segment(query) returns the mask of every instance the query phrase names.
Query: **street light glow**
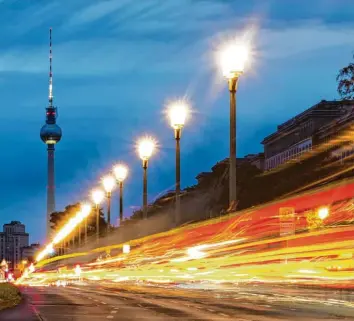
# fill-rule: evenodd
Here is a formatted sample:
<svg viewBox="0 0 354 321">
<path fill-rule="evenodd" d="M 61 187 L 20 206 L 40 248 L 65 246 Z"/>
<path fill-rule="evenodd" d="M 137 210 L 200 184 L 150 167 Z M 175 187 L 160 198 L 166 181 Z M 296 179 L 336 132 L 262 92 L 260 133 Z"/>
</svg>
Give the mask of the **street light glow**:
<svg viewBox="0 0 354 321">
<path fill-rule="evenodd" d="M 177 100 L 169 105 L 168 108 L 168 114 L 170 121 L 171 127 L 175 129 L 180 129 L 184 127 L 185 122 L 188 117 L 189 113 L 189 107 L 187 102 L 183 100 Z"/>
<path fill-rule="evenodd" d="M 220 50 L 218 59 L 222 70 L 223 75 L 227 78 L 230 79 L 237 77 L 243 73 L 244 69 L 249 57 L 249 49 L 247 45 L 242 43 L 233 42 L 227 44 Z"/>
<path fill-rule="evenodd" d="M 126 166 L 122 164 L 117 164 L 113 169 L 113 171 L 117 181 L 119 182 L 123 182 L 127 176 L 128 174 L 128 170 L 127 166 Z"/>
<path fill-rule="evenodd" d="M 92 208 L 90 204 L 86 203 L 85 203 L 81 205 L 81 212 L 83 213 L 84 217 L 87 217 L 90 213 Z"/>
<path fill-rule="evenodd" d="M 115 178 L 111 175 L 107 175 L 102 179 L 102 183 L 104 188 L 107 193 L 111 193 L 114 188 L 116 184 Z"/>
<path fill-rule="evenodd" d="M 128 244 L 124 244 L 123 247 L 123 253 L 126 254 L 130 253 L 130 245 Z"/>
<path fill-rule="evenodd" d="M 318 217 L 322 220 L 326 219 L 329 215 L 329 208 L 327 207 L 323 207 L 319 209 L 318 212 Z"/>
<path fill-rule="evenodd" d="M 98 205 L 103 201 L 104 197 L 104 192 L 102 190 L 98 189 L 97 189 L 93 191 L 92 190 L 91 196 L 93 201 L 95 205 Z"/>
<path fill-rule="evenodd" d="M 75 268 L 75 272 L 76 276 L 80 276 L 81 274 L 81 269 L 80 265 L 76 265 Z"/>
<path fill-rule="evenodd" d="M 138 149 L 139 157 L 143 160 L 148 160 L 152 155 L 155 149 L 156 145 L 155 140 L 151 137 L 146 136 L 138 141 Z"/>
</svg>

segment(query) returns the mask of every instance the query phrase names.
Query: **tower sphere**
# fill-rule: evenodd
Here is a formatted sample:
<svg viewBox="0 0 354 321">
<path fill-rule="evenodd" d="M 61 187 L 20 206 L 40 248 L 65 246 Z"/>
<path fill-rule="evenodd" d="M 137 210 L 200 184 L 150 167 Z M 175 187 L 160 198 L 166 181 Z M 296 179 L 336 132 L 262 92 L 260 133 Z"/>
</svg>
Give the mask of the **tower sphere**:
<svg viewBox="0 0 354 321">
<path fill-rule="evenodd" d="M 62 135 L 62 131 L 60 127 L 56 124 L 46 124 L 41 128 L 40 135 L 40 136 L 43 142 L 47 144 L 54 144 L 58 143 L 61 139 Z"/>
</svg>

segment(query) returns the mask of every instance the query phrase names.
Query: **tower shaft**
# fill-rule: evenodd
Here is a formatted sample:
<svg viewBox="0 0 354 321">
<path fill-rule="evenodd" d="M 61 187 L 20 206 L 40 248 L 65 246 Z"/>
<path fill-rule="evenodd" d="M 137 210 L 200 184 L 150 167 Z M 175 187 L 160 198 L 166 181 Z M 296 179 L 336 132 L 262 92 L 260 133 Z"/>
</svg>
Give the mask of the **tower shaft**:
<svg viewBox="0 0 354 321">
<path fill-rule="evenodd" d="M 55 161 L 54 157 L 55 153 L 55 145 L 53 144 L 48 144 L 47 153 L 48 151 L 48 163 L 47 184 L 47 220 L 46 218 L 47 223 L 46 232 L 47 236 L 47 240 L 50 240 L 52 235 L 50 220 L 50 216 L 55 210 L 55 165 Z"/>
</svg>

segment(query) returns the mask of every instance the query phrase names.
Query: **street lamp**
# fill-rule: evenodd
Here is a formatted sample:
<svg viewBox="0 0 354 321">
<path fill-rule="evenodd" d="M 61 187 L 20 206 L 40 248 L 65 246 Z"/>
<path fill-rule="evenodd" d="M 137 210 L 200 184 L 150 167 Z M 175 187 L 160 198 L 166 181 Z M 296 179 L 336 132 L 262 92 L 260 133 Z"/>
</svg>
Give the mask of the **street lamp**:
<svg viewBox="0 0 354 321">
<path fill-rule="evenodd" d="M 121 164 L 117 164 L 113 169 L 114 174 L 116 179 L 119 186 L 119 214 L 120 226 L 122 226 L 123 218 L 123 183 L 126 178 L 128 174 L 128 169 L 125 165 Z"/>
<path fill-rule="evenodd" d="M 92 200 L 95 205 L 96 211 L 96 239 L 98 243 L 99 241 L 99 221 L 100 217 L 99 204 L 103 201 L 104 197 L 104 193 L 102 190 L 98 189 L 92 191 L 91 198 L 92 196 Z"/>
<path fill-rule="evenodd" d="M 153 138 L 149 137 L 145 137 L 138 141 L 138 149 L 139 157 L 141 158 L 144 172 L 143 177 L 143 215 L 144 219 L 147 219 L 147 173 L 148 161 L 149 159 L 152 155 L 155 149 L 156 145 L 156 144 Z"/>
<path fill-rule="evenodd" d="M 107 206 L 107 234 L 108 234 L 110 230 L 111 212 L 111 194 L 113 189 L 114 189 L 116 182 L 115 183 L 115 178 L 111 175 L 106 175 L 102 180 L 102 182 L 104 189 L 105 190 L 108 203 Z"/>
<path fill-rule="evenodd" d="M 85 203 L 81 205 L 81 210 L 84 216 L 85 233 L 84 243 L 86 244 L 87 242 L 87 228 L 88 230 L 87 222 L 87 218 L 90 213 L 92 209 L 91 205 L 87 203 Z"/>
<path fill-rule="evenodd" d="M 188 116 L 189 112 L 189 107 L 187 103 L 183 100 L 179 100 L 172 103 L 168 106 L 168 113 L 171 127 L 174 129 L 174 133 L 176 142 L 176 178 L 175 195 L 176 199 L 175 216 L 175 223 L 177 226 L 180 222 L 180 215 L 181 217 L 180 210 L 180 141 L 182 129 Z"/>
<path fill-rule="evenodd" d="M 230 95 L 230 149 L 229 172 L 229 206 L 230 210 L 235 210 L 237 202 L 236 187 L 236 95 L 238 80 L 242 74 L 250 52 L 245 44 L 239 43 L 232 43 L 224 47 L 220 52 L 219 61 L 224 77 L 228 80 L 228 84 Z"/>
</svg>

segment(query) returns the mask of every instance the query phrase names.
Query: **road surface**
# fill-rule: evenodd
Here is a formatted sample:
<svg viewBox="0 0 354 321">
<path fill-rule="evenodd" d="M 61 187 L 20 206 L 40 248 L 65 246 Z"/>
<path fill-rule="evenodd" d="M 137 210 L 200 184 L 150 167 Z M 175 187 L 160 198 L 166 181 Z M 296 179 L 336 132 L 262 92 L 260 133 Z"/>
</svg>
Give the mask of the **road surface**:
<svg viewBox="0 0 354 321">
<path fill-rule="evenodd" d="M 354 320 L 354 309 L 351 294 L 347 295 L 345 300 L 333 292 L 333 298 L 324 298 L 320 290 L 317 295 L 311 294 L 314 299 L 307 299 L 294 293 L 274 295 L 269 291 L 258 290 L 240 291 L 225 295 L 226 292 L 210 291 L 202 291 L 191 289 L 172 290 L 168 289 L 156 291 L 148 289 L 136 292 L 122 291 L 112 287 L 88 285 L 84 286 L 73 285 L 69 287 L 24 287 L 20 289 L 24 295 L 24 303 L 16 308 L 0 313 L 0 321 L 81 321 L 86 319 L 91 321 L 114 320 L 124 320 L 128 321 L 141 320 L 177 320 L 181 321 L 202 320 L 274 321 L 281 320 L 300 320 L 304 321 L 323 320 Z"/>
</svg>

